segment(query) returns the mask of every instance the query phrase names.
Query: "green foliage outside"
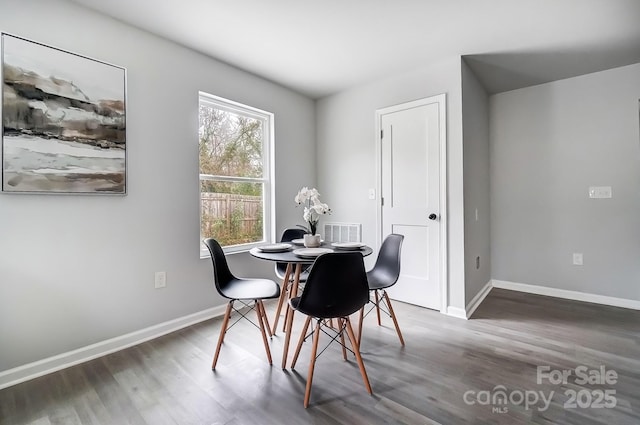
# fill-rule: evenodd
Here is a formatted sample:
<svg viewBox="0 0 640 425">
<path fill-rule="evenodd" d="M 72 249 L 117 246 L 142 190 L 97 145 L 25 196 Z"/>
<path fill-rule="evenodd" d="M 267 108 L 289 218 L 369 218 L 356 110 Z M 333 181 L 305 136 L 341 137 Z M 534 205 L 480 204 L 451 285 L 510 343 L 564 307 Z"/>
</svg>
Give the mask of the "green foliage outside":
<svg viewBox="0 0 640 425">
<path fill-rule="evenodd" d="M 227 246 L 254 242 L 262 240 L 263 225 L 262 214 L 262 209 L 258 209 L 255 218 L 249 219 L 249 226 L 244 225 L 245 217 L 241 209 L 236 207 L 230 215 L 230 220 L 219 218 L 209 214 L 202 214 L 202 238 L 212 237 L 219 241 L 222 246 Z"/>
<path fill-rule="evenodd" d="M 199 149 L 200 175 L 261 178 L 263 174 L 262 154 L 263 130 L 261 121 L 250 117 L 246 117 L 201 103 L 199 111 Z M 213 237 L 223 246 L 255 242 L 263 239 L 262 195 L 263 187 L 261 183 L 236 181 L 232 182 L 201 179 L 201 193 L 209 193 L 243 195 L 234 199 L 224 218 L 209 213 L 203 196 L 202 203 L 201 238 Z M 253 206 L 245 206 L 241 202 L 251 202 Z M 245 211 L 254 211 L 247 217 Z M 254 203 L 259 200 L 257 209 Z"/>
</svg>

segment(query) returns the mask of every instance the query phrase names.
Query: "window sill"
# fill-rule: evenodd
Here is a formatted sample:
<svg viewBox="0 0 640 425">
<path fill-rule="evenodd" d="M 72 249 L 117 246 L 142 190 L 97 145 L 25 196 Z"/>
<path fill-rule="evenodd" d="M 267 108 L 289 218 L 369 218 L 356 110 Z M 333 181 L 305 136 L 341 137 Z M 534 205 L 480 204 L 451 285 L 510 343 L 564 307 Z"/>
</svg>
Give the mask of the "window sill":
<svg viewBox="0 0 640 425">
<path fill-rule="evenodd" d="M 223 247 L 223 249 L 225 256 L 239 254 L 243 253 L 247 253 L 254 247 L 255 247 L 269 243 L 265 241 L 250 244 L 246 244 L 239 246 L 227 247 Z M 207 248 L 205 246 L 200 252 L 200 259 L 210 259 L 211 256 Z"/>
<path fill-rule="evenodd" d="M 248 249 L 244 249 L 236 251 L 229 252 L 225 252 L 225 256 L 230 255 L 240 254 L 249 252 L 251 248 L 246 248 Z M 210 259 L 211 257 L 210 252 L 209 254 L 208 250 L 201 251 L 200 258 L 201 259 Z"/>
</svg>

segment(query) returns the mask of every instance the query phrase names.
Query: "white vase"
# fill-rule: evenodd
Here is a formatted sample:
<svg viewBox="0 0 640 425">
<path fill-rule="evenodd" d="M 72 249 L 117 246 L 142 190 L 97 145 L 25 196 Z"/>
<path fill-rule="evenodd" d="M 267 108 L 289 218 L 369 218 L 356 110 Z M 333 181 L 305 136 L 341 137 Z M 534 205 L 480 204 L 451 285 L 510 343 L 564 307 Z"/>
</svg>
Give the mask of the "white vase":
<svg viewBox="0 0 640 425">
<path fill-rule="evenodd" d="M 319 247 L 321 244 L 321 236 L 318 234 L 313 235 L 309 234 L 305 234 L 304 237 L 304 246 L 308 248 L 312 248 Z"/>
</svg>

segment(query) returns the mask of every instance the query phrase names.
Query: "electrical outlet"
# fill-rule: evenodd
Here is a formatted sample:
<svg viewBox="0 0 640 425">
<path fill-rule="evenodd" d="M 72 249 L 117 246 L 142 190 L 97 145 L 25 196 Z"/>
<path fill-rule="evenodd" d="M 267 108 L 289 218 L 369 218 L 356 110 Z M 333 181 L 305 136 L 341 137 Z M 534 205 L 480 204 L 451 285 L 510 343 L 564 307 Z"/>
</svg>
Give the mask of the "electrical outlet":
<svg viewBox="0 0 640 425">
<path fill-rule="evenodd" d="M 583 265 L 583 254 L 581 253 L 573 253 L 573 265 Z"/>
<path fill-rule="evenodd" d="M 166 272 L 162 271 L 160 272 L 155 272 L 155 289 L 167 287 L 166 286 Z"/>
<path fill-rule="evenodd" d="M 375 200 L 376 196 L 376 194 L 375 189 L 371 188 L 368 191 L 368 199 L 371 200 Z"/>
</svg>

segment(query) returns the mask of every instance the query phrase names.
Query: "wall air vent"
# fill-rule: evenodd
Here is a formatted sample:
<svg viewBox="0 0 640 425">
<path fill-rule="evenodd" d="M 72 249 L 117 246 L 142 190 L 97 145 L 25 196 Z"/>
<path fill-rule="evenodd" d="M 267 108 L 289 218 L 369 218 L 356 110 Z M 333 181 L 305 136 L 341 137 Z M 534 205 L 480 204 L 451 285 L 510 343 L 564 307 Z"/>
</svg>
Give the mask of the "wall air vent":
<svg viewBox="0 0 640 425">
<path fill-rule="evenodd" d="M 323 236 L 326 241 L 335 242 L 361 242 L 361 224 L 349 223 L 324 223 L 324 232 Z"/>
</svg>

